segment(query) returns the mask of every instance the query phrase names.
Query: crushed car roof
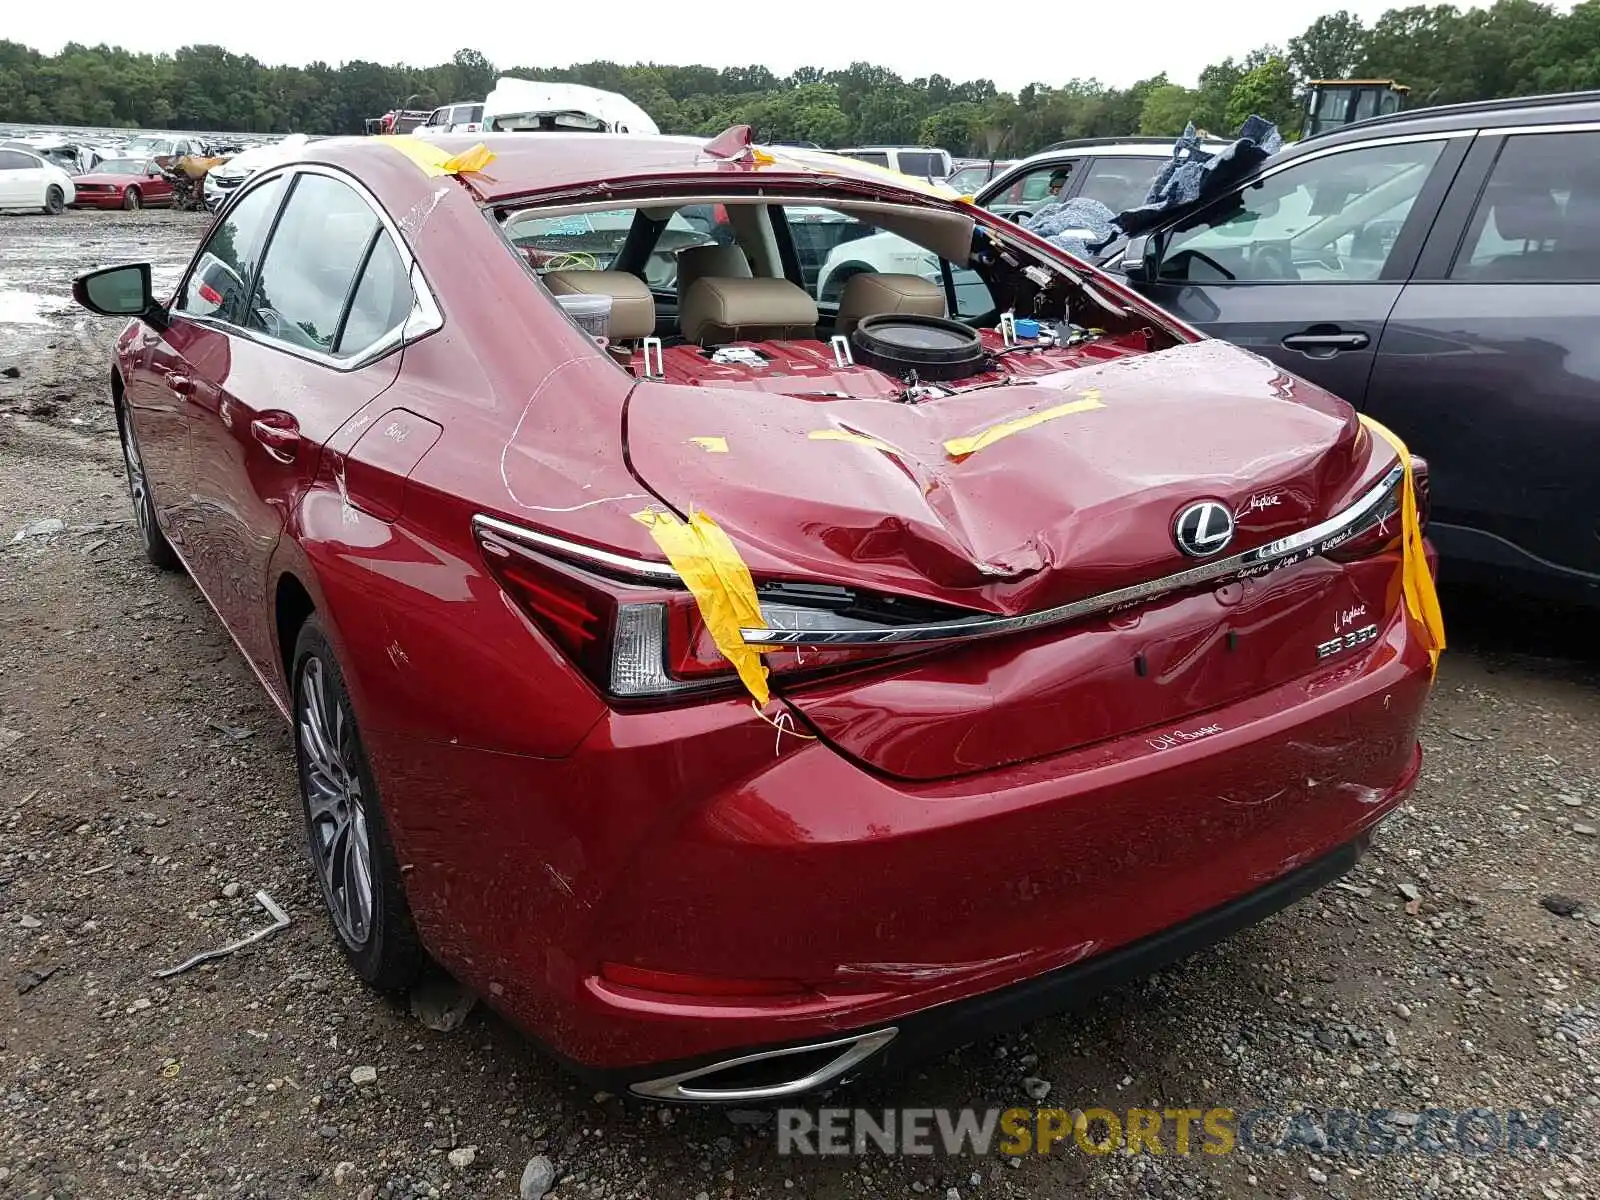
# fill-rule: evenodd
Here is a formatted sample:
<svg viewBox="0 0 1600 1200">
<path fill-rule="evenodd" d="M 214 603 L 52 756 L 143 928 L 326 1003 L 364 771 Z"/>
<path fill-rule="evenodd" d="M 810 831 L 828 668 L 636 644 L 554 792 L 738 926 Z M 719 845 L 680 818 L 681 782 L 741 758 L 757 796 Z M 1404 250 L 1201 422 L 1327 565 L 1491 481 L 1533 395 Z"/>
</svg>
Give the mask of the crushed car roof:
<svg viewBox="0 0 1600 1200">
<path fill-rule="evenodd" d="M 471 176 L 472 189 L 487 203 L 609 180 L 696 177 L 755 178 L 762 174 L 811 175 L 819 179 L 844 179 L 925 196 L 934 194 L 923 181 L 831 153 L 765 145 L 759 149 L 777 162 L 723 159 L 708 154 L 706 139 L 673 136 L 551 132 L 466 134 L 429 138 L 427 144 L 452 154 L 464 152 L 481 143 L 496 156 L 484 171 Z M 306 148 L 299 158 L 343 167 L 361 175 L 363 166 L 392 162 L 396 153 L 390 139 L 378 137 L 331 137 Z"/>
</svg>

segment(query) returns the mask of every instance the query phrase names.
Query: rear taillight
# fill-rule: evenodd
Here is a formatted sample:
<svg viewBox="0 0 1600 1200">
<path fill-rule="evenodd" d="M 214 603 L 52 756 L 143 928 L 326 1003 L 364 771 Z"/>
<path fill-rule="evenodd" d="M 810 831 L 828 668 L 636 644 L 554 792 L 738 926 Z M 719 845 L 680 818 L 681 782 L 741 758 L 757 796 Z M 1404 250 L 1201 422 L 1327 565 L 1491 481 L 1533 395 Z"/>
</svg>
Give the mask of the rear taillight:
<svg viewBox="0 0 1600 1200">
<path fill-rule="evenodd" d="M 1375 519 L 1366 529 L 1326 552 L 1327 557 L 1340 562 L 1357 561 L 1391 549 L 1399 550 L 1401 535 L 1401 500 L 1404 478 L 1398 477 L 1392 490 L 1379 507 Z M 1412 455 L 1411 462 L 1420 524 L 1425 533 L 1428 519 L 1428 467 L 1423 459 Z"/>
<path fill-rule="evenodd" d="M 721 654 L 703 620 L 697 603 L 668 565 L 630 560 L 481 516 L 473 524 L 484 562 L 506 596 L 600 691 L 623 700 L 645 700 L 737 692 L 741 685 L 733 665 Z M 845 588 L 789 584 L 762 587 L 762 614 L 770 628 L 801 629 L 816 621 L 832 627 L 846 620 L 868 629 L 895 623 L 896 614 L 862 610 L 862 602 Z M 771 674 L 785 676 L 838 670 L 924 651 L 925 647 L 883 646 L 782 649 L 770 652 L 763 658 Z"/>
</svg>

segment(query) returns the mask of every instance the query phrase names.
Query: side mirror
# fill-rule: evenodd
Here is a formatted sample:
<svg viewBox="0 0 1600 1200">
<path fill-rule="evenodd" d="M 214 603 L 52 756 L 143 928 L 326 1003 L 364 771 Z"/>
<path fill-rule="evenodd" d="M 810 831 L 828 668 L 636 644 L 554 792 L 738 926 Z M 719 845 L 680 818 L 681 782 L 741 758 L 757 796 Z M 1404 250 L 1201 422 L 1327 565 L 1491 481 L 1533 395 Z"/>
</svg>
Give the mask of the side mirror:
<svg viewBox="0 0 1600 1200">
<path fill-rule="evenodd" d="M 1159 239 L 1151 235 L 1138 235 L 1128 241 L 1116 268 L 1129 283 L 1146 284 L 1154 282 L 1158 274 L 1160 246 Z"/>
<path fill-rule="evenodd" d="M 90 312 L 106 316 L 142 317 L 158 328 L 166 327 L 166 314 L 153 296 L 150 266 L 147 262 L 102 268 L 81 274 L 74 279 L 72 290 L 74 300 Z"/>
</svg>

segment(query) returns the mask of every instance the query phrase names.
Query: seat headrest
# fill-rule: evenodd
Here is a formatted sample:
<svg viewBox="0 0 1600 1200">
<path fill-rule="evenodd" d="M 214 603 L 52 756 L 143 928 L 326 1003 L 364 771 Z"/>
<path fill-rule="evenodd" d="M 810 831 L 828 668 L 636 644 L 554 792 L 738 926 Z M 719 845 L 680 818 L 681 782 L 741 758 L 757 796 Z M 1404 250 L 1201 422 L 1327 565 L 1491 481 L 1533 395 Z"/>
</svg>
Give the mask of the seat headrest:
<svg viewBox="0 0 1600 1200">
<path fill-rule="evenodd" d="M 1496 232 L 1504 241 L 1536 240 L 1540 241 L 1561 236 L 1564 226 L 1560 209 L 1553 195 L 1547 191 L 1529 191 L 1518 188 L 1507 190 L 1490 198 L 1491 212 Z"/>
<path fill-rule="evenodd" d="M 864 272 L 851 277 L 846 283 L 840 300 L 835 332 L 848 337 L 862 318 L 870 316 L 902 313 L 938 317 L 945 317 L 946 307 L 942 288 L 932 281 L 913 275 Z"/>
<path fill-rule="evenodd" d="M 749 278 L 754 274 L 743 251 L 735 245 L 714 244 L 686 248 L 676 254 L 677 290 L 680 299 L 697 279 L 708 277 Z"/>
<path fill-rule="evenodd" d="M 740 340 L 757 340 L 771 338 L 813 338 L 818 317 L 815 301 L 801 288 L 786 280 L 770 278 L 701 278 L 692 283 L 679 302 L 679 327 L 685 339 L 705 346 Z"/>
<path fill-rule="evenodd" d="M 657 320 L 654 299 L 647 285 L 635 276 L 622 271 L 550 271 L 541 277 L 544 284 L 553 295 L 609 295 L 613 300 L 608 329 L 608 338 L 613 341 L 628 341 L 653 336 Z"/>
</svg>

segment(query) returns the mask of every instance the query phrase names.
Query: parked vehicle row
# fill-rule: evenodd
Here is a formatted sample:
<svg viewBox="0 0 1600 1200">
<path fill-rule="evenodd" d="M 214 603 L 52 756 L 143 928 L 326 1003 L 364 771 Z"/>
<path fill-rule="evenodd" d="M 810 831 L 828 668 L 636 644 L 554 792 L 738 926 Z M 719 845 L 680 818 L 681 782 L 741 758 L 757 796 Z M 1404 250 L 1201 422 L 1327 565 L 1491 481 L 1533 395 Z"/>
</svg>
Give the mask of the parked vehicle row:
<svg viewBox="0 0 1600 1200">
<path fill-rule="evenodd" d="M 675 1101 L 753 1103 L 798 1094 L 1033 1018 L 1262 917 L 1348 870 L 1421 770 L 1416 728 L 1441 644 L 1424 544 L 1428 467 L 1328 392 L 1228 343 L 1202 338 L 1118 280 L 982 209 L 864 163 L 760 152 L 733 129 L 710 143 L 616 134 L 482 135 L 495 160 L 449 188 L 384 139 L 312 141 L 235 188 L 170 300 L 155 298 L 145 263 L 85 273 L 74 292 L 91 311 L 129 316 L 109 373 L 138 531 L 152 562 L 187 568 L 293 727 L 308 852 L 336 935 L 355 971 L 380 988 L 404 987 L 432 956 L 601 1087 Z M 938 271 L 864 274 L 819 300 L 799 248 L 821 212 L 906 238 Z M 1023 346 L 1000 321 L 1006 311 L 1032 314 L 1055 336 Z M 953 279 L 974 278 L 973 310 L 959 312 Z M 440 137 L 441 155 L 469 150 L 473 136 Z"/>
</svg>

